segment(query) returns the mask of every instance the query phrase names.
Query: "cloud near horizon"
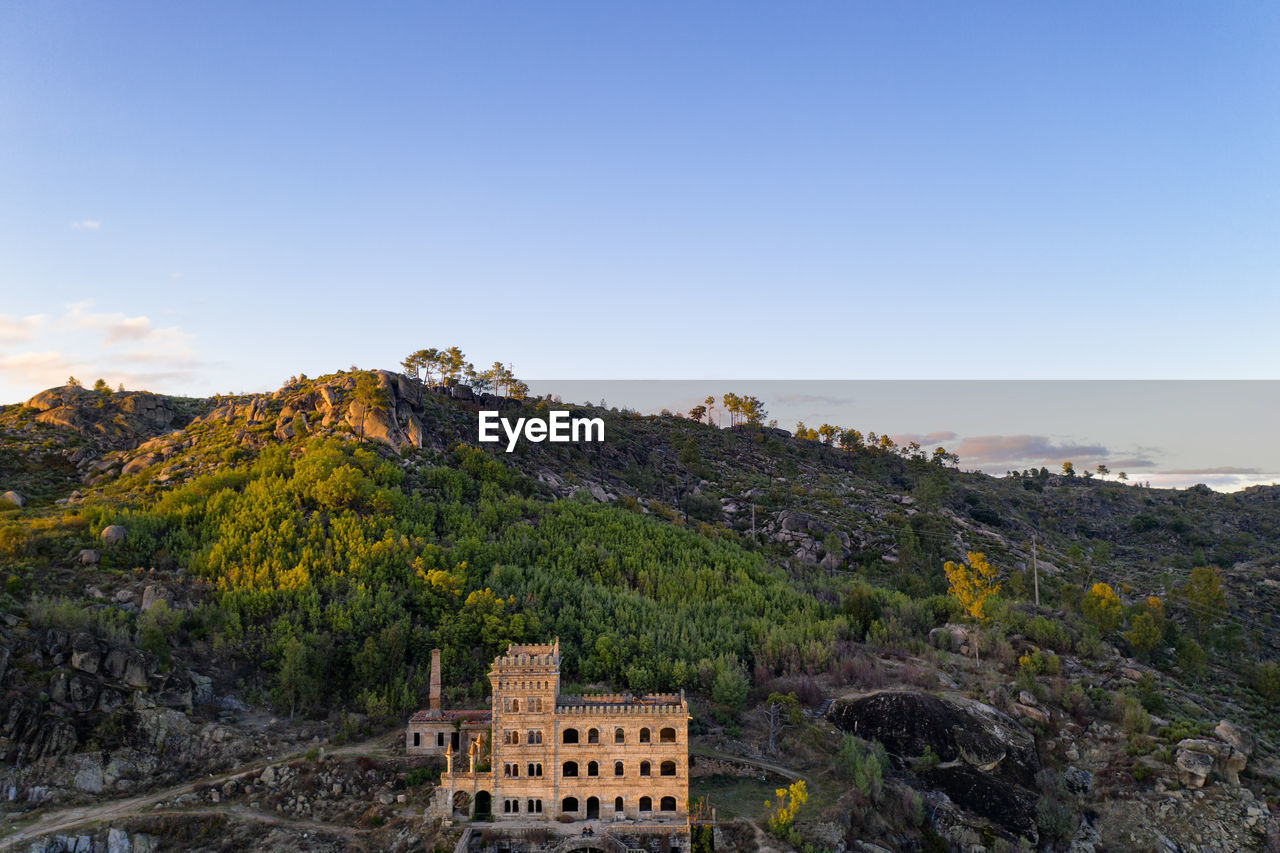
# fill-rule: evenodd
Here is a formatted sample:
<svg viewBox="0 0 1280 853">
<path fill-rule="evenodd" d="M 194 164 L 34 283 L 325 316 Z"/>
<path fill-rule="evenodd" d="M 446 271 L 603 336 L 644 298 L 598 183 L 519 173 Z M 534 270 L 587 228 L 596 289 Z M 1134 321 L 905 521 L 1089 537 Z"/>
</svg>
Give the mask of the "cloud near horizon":
<svg viewBox="0 0 1280 853">
<path fill-rule="evenodd" d="M 92 311 L 92 303 L 85 301 L 67 305 L 62 315 L 52 319 L 39 315 L 19 319 L 0 314 L 0 340 L 7 342 L 29 342 L 38 336 L 43 349 L 0 354 L 0 387 L 9 386 L 25 399 L 41 390 L 63 384 L 70 375 L 88 383 L 101 376 L 113 386 L 121 383 L 130 388 L 142 388 L 158 382 L 178 392 L 188 392 L 186 386 L 208 365 L 192 347 L 193 337 L 176 326 L 155 327 L 148 316 Z"/>
<path fill-rule="evenodd" d="M 81 230 L 96 231 L 101 229 L 101 221 L 97 220 L 85 219 L 73 221 L 70 223 L 72 230 Z"/>
<path fill-rule="evenodd" d="M 1108 448 L 1102 445 L 1070 444 L 1056 444 L 1050 437 L 1039 435 L 987 435 L 962 438 L 955 451 L 961 458 L 962 464 L 969 463 L 979 465 L 1025 463 L 1034 462 L 1041 465 L 1071 461 L 1079 465 L 1097 460 L 1104 460 L 1109 454 Z"/>
</svg>

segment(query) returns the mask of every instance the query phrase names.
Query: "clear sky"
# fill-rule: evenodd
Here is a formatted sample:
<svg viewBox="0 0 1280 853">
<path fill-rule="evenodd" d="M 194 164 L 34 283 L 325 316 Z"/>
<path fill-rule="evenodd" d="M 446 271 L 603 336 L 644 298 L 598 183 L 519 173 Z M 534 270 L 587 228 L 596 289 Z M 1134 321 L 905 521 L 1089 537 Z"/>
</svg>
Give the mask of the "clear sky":
<svg viewBox="0 0 1280 853">
<path fill-rule="evenodd" d="M 0 400 L 18 400 L 71 374 L 193 394 L 274 387 L 292 373 L 396 365 L 408 349 L 457 343 L 478 362 L 512 361 L 521 376 L 588 378 L 1277 378 L 1280 348 L 1280 5 L 1271 2 L 891 3 L 172 3 L 17 1 L 0 4 Z"/>
</svg>

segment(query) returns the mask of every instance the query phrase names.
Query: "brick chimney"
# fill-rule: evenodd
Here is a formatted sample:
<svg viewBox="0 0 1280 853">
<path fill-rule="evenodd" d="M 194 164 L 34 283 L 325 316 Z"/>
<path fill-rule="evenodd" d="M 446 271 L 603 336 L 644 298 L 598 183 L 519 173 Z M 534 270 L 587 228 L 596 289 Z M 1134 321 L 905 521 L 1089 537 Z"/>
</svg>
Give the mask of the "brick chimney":
<svg viewBox="0 0 1280 853">
<path fill-rule="evenodd" d="M 441 712 L 441 649 L 432 649 L 430 684 L 430 699 L 429 709 L 432 714 L 438 716 Z"/>
</svg>

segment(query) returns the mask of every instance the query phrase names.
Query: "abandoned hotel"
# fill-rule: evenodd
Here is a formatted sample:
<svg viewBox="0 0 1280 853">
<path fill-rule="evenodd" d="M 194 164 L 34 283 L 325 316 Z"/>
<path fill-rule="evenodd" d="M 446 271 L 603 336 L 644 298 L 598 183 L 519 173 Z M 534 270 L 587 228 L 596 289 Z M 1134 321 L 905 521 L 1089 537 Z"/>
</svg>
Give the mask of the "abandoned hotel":
<svg viewBox="0 0 1280 853">
<path fill-rule="evenodd" d="M 628 694 L 561 695 L 559 640 L 549 645 L 512 645 L 494 660 L 489 675 L 492 687 L 492 710 L 442 710 L 440 652 L 433 650 L 429 708 L 412 715 L 406 730 L 406 751 L 411 755 L 440 755 L 447 761 L 440 783 L 445 818 L 489 817 L 501 820 L 592 820 L 654 822 L 685 822 L 689 787 L 688 746 L 689 707 L 682 693 L 635 696 Z"/>
</svg>

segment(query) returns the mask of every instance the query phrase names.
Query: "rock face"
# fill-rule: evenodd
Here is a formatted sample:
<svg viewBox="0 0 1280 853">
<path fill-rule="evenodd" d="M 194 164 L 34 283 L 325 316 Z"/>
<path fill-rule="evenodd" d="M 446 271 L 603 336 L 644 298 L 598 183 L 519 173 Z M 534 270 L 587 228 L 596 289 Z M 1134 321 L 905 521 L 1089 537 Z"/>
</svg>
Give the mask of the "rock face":
<svg viewBox="0 0 1280 853">
<path fill-rule="evenodd" d="M 7 491 L 0 495 L 0 503 L 6 503 L 20 508 L 25 506 L 26 500 L 24 496 L 14 491 Z"/>
<path fill-rule="evenodd" d="M 1174 763 L 1178 770 L 1179 781 L 1186 787 L 1194 789 L 1203 787 L 1211 772 L 1218 772 L 1228 785 L 1239 786 L 1239 774 L 1245 767 L 1254 746 L 1253 738 L 1231 723 L 1222 721 L 1214 731 L 1222 740 L 1190 738 L 1179 741 Z"/>
<path fill-rule="evenodd" d="M 178 414 L 168 398 L 146 392 L 112 393 L 104 395 L 72 385 L 43 391 L 28 400 L 25 406 L 38 410 L 37 422 L 69 429 L 83 436 L 104 440 L 111 443 L 129 442 L 154 435 L 172 426 Z"/>
<path fill-rule="evenodd" d="M 879 740 L 898 763 L 905 765 L 930 750 L 941 759 L 937 766 L 921 773 L 926 782 L 947 794 L 957 805 L 995 823 L 1013 834 L 1037 840 L 1035 776 L 1040 767 L 1032 736 L 1008 716 L 987 705 L 960 697 L 944 697 L 913 691 L 884 691 L 834 705 L 828 717 L 842 730 L 868 740 Z"/>
</svg>

